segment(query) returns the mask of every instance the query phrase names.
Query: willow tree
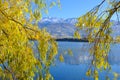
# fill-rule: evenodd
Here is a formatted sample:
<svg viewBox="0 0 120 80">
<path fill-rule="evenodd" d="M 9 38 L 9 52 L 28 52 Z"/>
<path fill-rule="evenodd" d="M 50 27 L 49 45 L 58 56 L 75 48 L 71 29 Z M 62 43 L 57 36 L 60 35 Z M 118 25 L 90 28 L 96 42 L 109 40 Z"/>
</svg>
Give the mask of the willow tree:
<svg viewBox="0 0 120 80">
<path fill-rule="evenodd" d="M 55 5 L 56 4 L 54 3 L 59 4 L 59 0 L 57 0 L 53 2 L 46 0 L 0 0 L 0 79 L 7 80 L 7 79 L 12 80 L 29 80 L 33 79 L 36 73 L 40 73 L 39 74 L 37 78 L 40 80 L 44 80 L 42 79 L 48 80 L 52 78 L 49 72 L 49 68 L 54 58 L 57 53 L 57 45 L 55 41 L 51 38 L 50 34 L 45 31 L 47 30 L 42 30 L 38 28 L 37 23 L 37 21 L 39 21 L 43 12 L 47 12 L 47 9 L 50 7 Z M 35 45 L 37 49 L 37 51 L 34 51 L 33 48 Z M 34 8 L 31 6 L 33 5 L 37 6 Z M 36 42 L 37 44 L 34 43 Z"/>
<path fill-rule="evenodd" d="M 78 21 L 76 25 L 79 31 L 79 29 L 85 29 L 88 34 L 87 38 L 90 43 L 93 46 L 90 49 L 90 55 L 94 57 L 93 58 L 92 62 L 91 62 L 94 67 L 95 68 L 91 68 L 91 66 L 86 74 L 89 75 L 87 76 L 94 75 L 92 76 L 96 79 L 94 80 L 98 80 L 99 74 L 98 76 L 98 71 L 97 71 L 98 69 L 101 70 L 105 69 L 106 70 L 110 69 L 110 64 L 108 62 L 108 54 L 110 49 L 110 45 L 113 41 L 113 39 L 111 35 L 112 31 L 111 26 L 112 25 L 111 20 L 112 16 L 116 15 L 118 20 L 119 20 L 119 17 L 118 16 L 120 12 L 120 1 L 118 0 L 103 0 L 100 4 L 95 7 L 84 15 L 78 18 Z"/>
</svg>

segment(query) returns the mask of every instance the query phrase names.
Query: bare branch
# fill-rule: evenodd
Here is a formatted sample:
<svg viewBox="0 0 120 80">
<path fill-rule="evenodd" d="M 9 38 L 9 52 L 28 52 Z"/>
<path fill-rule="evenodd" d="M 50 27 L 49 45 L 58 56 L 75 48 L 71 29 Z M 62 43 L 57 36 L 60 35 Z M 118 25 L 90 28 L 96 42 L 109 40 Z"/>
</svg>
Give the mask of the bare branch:
<svg viewBox="0 0 120 80">
<path fill-rule="evenodd" d="M 22 26 L 22 29 L 23 27 L 27 35 L 28 30 L 30 30 L 34 32 L 39 33 L 39 30 L 37 30 L 27 26 L 28 25 L 23 24 L 20 22 L 8 16 L 7 15 L 6 13 L 0 10 L 0 11 L 7 19 L 12 21 Z M 3 30 L 2 29 L 3 32 L 6 36 L 8 39 L 8 34 Z M 37 40 L 33 38 L 30 38 L 28 37 L 29 40 Z"/>
<path fill-rule="evenodd" d="M 8 39 L 8 37 L 9 37 L 7 33 L 6 34 L 5 30 L 2 29 L 2 31 Z"/>
<path fill-rule="evenodd" d="M 106 1 L 104 0 L 97 6 L 99 7 Z"/>
<path fill-rule="evenodd" d="M 117 18 L 119 24 L 120 23 L 119 16 L 117 12 L 116 13 Z"/>
</svg>

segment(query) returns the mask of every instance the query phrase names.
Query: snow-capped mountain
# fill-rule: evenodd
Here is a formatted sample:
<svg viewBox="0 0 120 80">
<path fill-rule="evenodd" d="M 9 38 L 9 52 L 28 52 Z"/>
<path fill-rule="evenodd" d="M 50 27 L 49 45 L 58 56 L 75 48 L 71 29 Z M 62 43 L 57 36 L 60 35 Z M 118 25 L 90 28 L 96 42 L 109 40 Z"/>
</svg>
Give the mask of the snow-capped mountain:
<svg viewBox="0 0 120 80">
<path fill-rule="evenodd" d="M 64 22 L 74 24 L 77 22 L 77 18 L 67 18 L 69 19 L 65 19 Z"/>
<path fill-rule="evenodd" d="M 75 30 L 76 30 L 75 24 L 77 20 L 76 18 L 62 19 L 63 18 L 58 19 L 60 18 L 54 18 L 46 17 L 42 19 L 38 24 L 40 28 L 46 28 L 47 30 L 53 37 L 58 38 L 72 38 Z"/>
<path fill-rule="evenodd" d="M 62 23 L 63 20 L 65 20 L 61 18 L 61 19 L 50 17 L 46 17 L 42 18 L 42 20 L 38 23 Z"/>
<path fill-rule="evenodd" d="M 66 19 L 60 18 L 49 17 L 46 17 L 42 18 L 42 20 L 38 23 L 67 23 L 74 24 L 78 21 L 77 20 L 76 18 L 70 18 Z"/>
<path fill-rule="evenodd" d="M 77 19 L 75 18 L 71 18 L 65 19 L 59 18 L 45 17 L 46 18 L 42 18 L 41 22 L 40 20 L 38 24 L 39 26 L 39 28 L 46 28 L 47 30 L 53 37 L 58 38 L 73 38 L 74 31 L 76 30 L 75 24 L 77 21 Z M 112 35 L 115 39 L 115 37 L 120 35 L 120 23 L 112 20 L 111 22 L 113 23 L 112 29 L 113 31 Z M 81 30 L 80 33 L 82 38 L 85 38 L 87 35 L 85 31 L 83 30 Z"/>
</svg>

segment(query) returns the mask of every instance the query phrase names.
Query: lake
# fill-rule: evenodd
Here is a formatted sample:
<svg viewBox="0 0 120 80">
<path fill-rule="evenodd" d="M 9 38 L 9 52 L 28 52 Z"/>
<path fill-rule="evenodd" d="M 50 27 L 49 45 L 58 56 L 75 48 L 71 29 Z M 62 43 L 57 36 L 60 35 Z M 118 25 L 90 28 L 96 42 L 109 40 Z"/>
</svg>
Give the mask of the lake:
<svg viewBox="0 0 120 80">
<path fill-rule="evenodd" d="M 95 80 L 91 77 L 88 77 L 85 75 L 87 70 L 90 65 L 91 56 L 90 58 L 89 55 L 89 49 L 90 45 L 86 42 L 58 42 L 58 55 L 56 57 L 55 66 L 51 66 L 50 71 L 50 72 L 54 78 L 56 80 Z M 113 73 L 115 72 L 120 74 L 120 44 L 111 44 L 111 49 L 109 53 L 109 62 L 111 66 L 111 71 L 109 72 L 105 71 L 99 72 L 99 80 L 105 80 L 106 76 L 109 76 L 110 78 L 110 80 L 113 80 L 114 76 Z M 58 56 L 61 54 L 63 54 L 64 60 L 64 62 L 60 62 L 58 58 Z M 73 55 L 69 55 L 68 52 L 69 49 L 72 50 Z M 120 76 L 116 79 L 119 80 L 120 80 Z"/>
</svg>

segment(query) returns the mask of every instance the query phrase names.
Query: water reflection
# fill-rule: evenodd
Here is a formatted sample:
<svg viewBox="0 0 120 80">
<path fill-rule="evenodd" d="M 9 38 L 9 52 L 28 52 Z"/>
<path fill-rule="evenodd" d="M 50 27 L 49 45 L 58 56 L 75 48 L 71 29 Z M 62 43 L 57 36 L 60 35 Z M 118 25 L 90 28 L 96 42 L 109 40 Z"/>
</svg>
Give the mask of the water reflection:
<svg viewBox="0 0 120 80">
<path fill-rule="evenodd" d="M 72 43 L 68 42 L 59 42 L 59 52 L 58 50 L 59 54 L 64 54 L 63 55 L 65 60 L 64 62 L 67 64 L 73 64 L 71 65 L 75 64 L 73 65 L 78 64 L 84 64 L 88 63 L 92 60 L 92 56 L 89 55 L 89 51 L 90 45 L 87 43 L 81 43 L 75 42 L 77 43 L 73 42 Z M 108 60 L 111 65 L 115 64 L 118 65 L 120 64 L 120 44 L 113 44 L 111 45 L 111 49 L 109 53 L 109 54 L 108 58 L 109 56 Z M 68 51 L 70 48 L 73 54 L 72 56 L 70 55 L 69 55 Z M 58 56 L 59 56 L 58 54 L 57 59 L 58 61 Z"/>
<path fill-rule="evenodd" d="M 92 58 L 89 54 L 89 51 L 90 45 L 87 43 L 69 42 L 60 42 L 58 43 L 59 47 L 59 53 L 57 57 L 56 58 L 56 66 L 51 66 L 50 71 L 53 76 L 55 80 L 95 80 L 91 77 L 89 77 L 85 76 L 86 70 L 87 72 L 89 65 L 90 67 L 90 63 Z M 108 73 L 107 71 L 100 72 L 99 70 L 99 80 L 105 80 L 106 76 L 110 77 L 110 80 L 113 80 L 114 77 L 113 72 L 116 72 L 120 74 L 120 53 L 119 55 L 120 49 L 120 44 L 111 44 L 111 49 L 109 53 L 109 57 L 108 59 L 110 60 L 108 60 L 111 66 L 112 71 Z M 61 54 L 63 54 L 64 58 L 64 63 L 62 63 L 58 60 L 58 56 Z M 66 50 L 71 49 L 73 53 L 73 55 L 68 55 L 68 51 Z M 117 80 L 120 80 L 120 78 L 119 76 Z"/>
</svg>

